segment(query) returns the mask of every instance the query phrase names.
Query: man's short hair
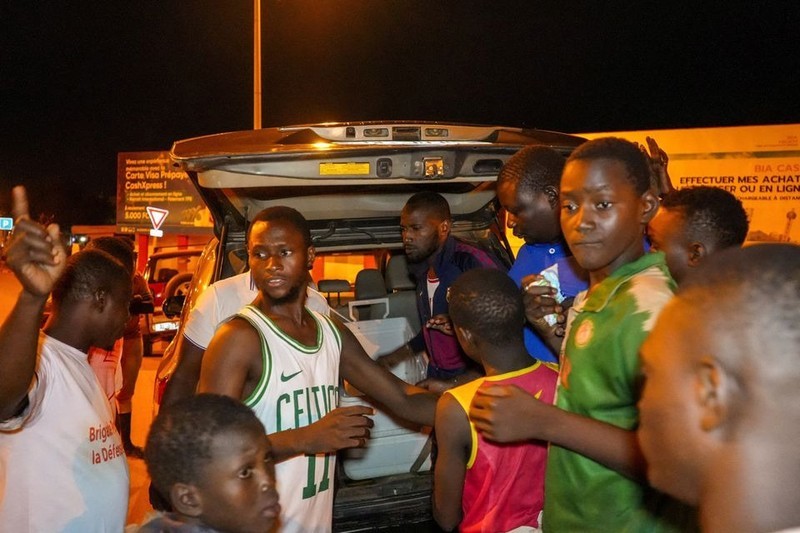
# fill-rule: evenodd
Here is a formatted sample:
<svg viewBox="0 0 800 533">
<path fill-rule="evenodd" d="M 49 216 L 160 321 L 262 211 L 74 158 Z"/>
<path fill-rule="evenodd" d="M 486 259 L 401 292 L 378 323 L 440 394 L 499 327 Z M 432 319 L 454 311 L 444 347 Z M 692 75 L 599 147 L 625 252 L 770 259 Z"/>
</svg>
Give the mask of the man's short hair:
<svg viewBox="0 0 800 533">
<path fill-rule="evenodd" d="M 627 140 L 615 137 L 602 137 L 587 142 L 581 145 L 569 156 L 567 163 L 578 160 L 595 160 L 602 159 L 615 160 L 624 164 L 628 172 L 628 179 L 634 186 L 638 195 L 644 194 L 651 186 L 651 173 L 649 164 L 645 156 L 637 145 Z"/>
<path fill-rule="evenodd" d="M 800 380 L 800 273 L 800 245 L 767 243 L 738 248 L 734 247 L 710 255 L 695 269 L 690 272 L 680 286 L 676 295 L 677 303 L 681 303 L 702 319 L 707 330 L 713 333 L 720 348 L 714 355 L 724 369 L 739 382 L 744 402 L 749 397 L 748 376 L 768 384 L 760 390 L 769 390 L 770 396 L 779 402 L 793 402 L 800 411 L 800 396 L 797 385 Z"/>
<path fill-rule="evenodd" d="M 470 331 L 479 338 L 490 344 L 502 345 L 518 336 L 521 340 L 525 319 L 521 291 L 509 276 L 500 270 L 480 268 L 467 271 L 459 276 L 449 289 L 448 294 L 449 314 L 456 325 Z"/>
<path fill-rule="evenodd" d="M 422 210 L 433 215 L 438 219 L 443 221 L 451 219 L 450 207 L 446 199 L 438 193 L 430 191 L 422 191 L 411 196 L 406 203 L 403 209 L 411 211 Z"/>
<path fill-rule="evenodd" d="M 168 496 L 175 483 L 197 484 L 212 455 L 212 442 L 216 436 L 229 431 L 255 430 L 262 433 L 266 432 L 263 426 L 251 409 L 233 398 L 216 394 L 202 393 L 182 400 L 162 409 L 152 423 L 145 446 L 145 460 L 148 472 L 156 488 L 161 494 Z"/>
<path fill-rule="evenodd" d="M 505 162 L 498 176 L 498 184 L 505 183 L 515 184 L 518 190 L 533 193 L 539 193 L 544 192 L 546 187 L 553 187 L 558 191 L 560 187 L 560 181 L 566 161 L 565 157 L 552 148 L 540 146 L 528 146 L 521 149 Z"/>
<path fill-rule="evenodd" d="M 129 269 L 133 269 L 135 261 L 135 254 L 133 244 L 130 240 L 121 237 L 105 236 L 101 236 L 90 240 L 84 249 L 98 249 L 108 253 L 114 257 Z"/>
<path fill-rule="evenodd" d="M 275 206 L 264 209 L 255 215 L 247 229 L 246 242 L 249 242 L 250 233 L 253 226 L 259 222 L 286 222 L 295 227 L 296 230 L 301 233 L 306 247 L 312 246 L 312 241 L 310 228 L 306 219 L 300 212 L 293 208 L 286 206 Z"/>
<path fill-rule="evenodd" d="M 680 211 L 686 220 L 685 228 L 690 238 L 703 237 L 710 238 L 721 248 L 727 248 L 733 246 L 741 246 L 745 241 L 748 231 L 748 222 L 747 215 L 740 200 L 731 193 L 723 189 L 707 186 L 697 186 L 684 188 L 672 191 L 662 197 L 662 206 L 666 209 Z"/>
<path fill-rule="evenodd" d="M 131 292 L 131 271 L 117 259 L 108 253 L 98 249 L 85 249 L 69 257 L 64 271 L 56 282 L 52 292 L 52 298 L 54 305 L 58 306 L 67 301 L 78 301 L 91 298 L 99 291 L 112 292 L 121 285 L 126 286 Z"/>
</svg>

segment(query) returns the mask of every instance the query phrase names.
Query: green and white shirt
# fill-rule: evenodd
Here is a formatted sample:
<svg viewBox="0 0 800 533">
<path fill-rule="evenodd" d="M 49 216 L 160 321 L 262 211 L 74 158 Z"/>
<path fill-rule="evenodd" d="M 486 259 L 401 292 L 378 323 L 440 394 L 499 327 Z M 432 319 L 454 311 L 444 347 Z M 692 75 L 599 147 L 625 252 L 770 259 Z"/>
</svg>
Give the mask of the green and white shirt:
<svg viewBox="0 0 800 533">
<path fill-rule="evenodd" d="M 640 391 L 639 349 L 661 310 L 674 293 L 675 285 L 667 269 L 663 253 L 650 253 L 621 267 L 591 290 L 578 294 L 569 315 L 562 351 L 556 405 L 562 409 L 630 430 L 638 426 L 637 403 Z M 684 524 L 670 525 L 664 515 L 681 515 L 682 511 L 674 512 L 674 502 L 634 481 L 579 454 L 551 444 L 549 453 L 545 489 L 544 529 L 555 532 L 622 531 L 686 531 Z"/>
<path fill-rule="evenodd" d="M 248 305 L 237 314 L 251 323 L 260 333 L 263 368 L 262 376 L 252 394 L 244 400 L 265 426 L 268 434 L 307 426 L 317 421 L 337 407 L 339 388 L 339 366 L 342 342 L 339 331 L 329 318 L 309 310 L 317 324 L 317 339 L 314 345 L 306 346 L 286 334 L 254 306 Z M 279 493 L 281 507 L 280 532 L 326 532 L 331 530 L 335 463 L 335 453 L 294 457 L 276 464 L 276 487 Z"/>
</svg>

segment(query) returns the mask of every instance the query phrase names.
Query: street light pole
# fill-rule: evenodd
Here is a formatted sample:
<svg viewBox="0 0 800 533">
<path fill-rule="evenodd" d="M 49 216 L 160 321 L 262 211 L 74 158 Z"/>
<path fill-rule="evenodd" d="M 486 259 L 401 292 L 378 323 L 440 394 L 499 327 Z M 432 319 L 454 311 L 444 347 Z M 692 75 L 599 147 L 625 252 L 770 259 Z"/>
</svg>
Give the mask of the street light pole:
<svg viewBox="0 0 800 533">
<path fill-rule="evenodd" d="M 262 88 L 261 65 L 261 0 L 254 0 L 254 57 L 253 100 L 253 129 L 261 129 L 262 109 Z"/>
</svg>

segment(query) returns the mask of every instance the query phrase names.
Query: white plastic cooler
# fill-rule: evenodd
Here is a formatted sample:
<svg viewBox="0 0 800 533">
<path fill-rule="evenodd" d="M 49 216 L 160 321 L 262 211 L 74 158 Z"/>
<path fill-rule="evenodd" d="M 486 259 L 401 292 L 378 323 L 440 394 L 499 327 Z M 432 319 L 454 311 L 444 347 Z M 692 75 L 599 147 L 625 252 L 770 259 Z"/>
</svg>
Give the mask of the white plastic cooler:
<svg viewBox="0 0 800 533">
<path fill-rule="evenodd" d="M 374 426 L 371 431 L 371 437 L 364 448 L 343 450 L 341 455 L 343 470 L 348 477 L 355 480 L 419 471 L 428 471 L 431 467 L 429 437 L 431 428 L 423 428 L 394 417 L 378 409 L 373 417 Z M 373 359 L 391 352 L 409 341 L 414 336 L 406 318 L 386 318 L 377 320 L 355 321 L 346 324 L 358 339 L 369 356 Z M 426 363 L 421 353 L 391 369 L 394 374 L 406 382 L 415 383 L 425 378 Z M 346 384 L 340 395 L 340 406 L 371 405 L 357 390 Z"/>
</svg>

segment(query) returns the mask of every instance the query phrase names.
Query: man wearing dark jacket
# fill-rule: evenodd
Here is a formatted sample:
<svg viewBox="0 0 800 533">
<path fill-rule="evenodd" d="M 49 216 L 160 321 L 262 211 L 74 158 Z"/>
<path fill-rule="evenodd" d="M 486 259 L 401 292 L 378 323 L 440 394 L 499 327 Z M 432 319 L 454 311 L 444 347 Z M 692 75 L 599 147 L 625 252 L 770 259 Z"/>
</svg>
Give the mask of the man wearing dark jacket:
<svg viewBox="0 0 800 533">
<path fill-rule="evenodd" d="M 416 352 L 426 348 L 429 359 L 427 378 L 421 385 L 433 390 L 440 391 L 477 377 L 478 372 L 472 370 L 452 331 L 448 314 L 447 289 L 463 272 L 476 268 L 494 268 L 506 270 L 497 258 L 483 250 L 450 235 L 452 221 L 449 205 L 444 197 L 439 194 L 425 191 L 415 194 L 406 203 L 401 214 L 401 228 L 405 252 L 409 263 L 409 269 L 416 281 L 417 306 L 423 329 L 408 345 Z M 400 352 L 394 352 L 383 362 L 390 365 L 396 361 Z"/>
</svg>

